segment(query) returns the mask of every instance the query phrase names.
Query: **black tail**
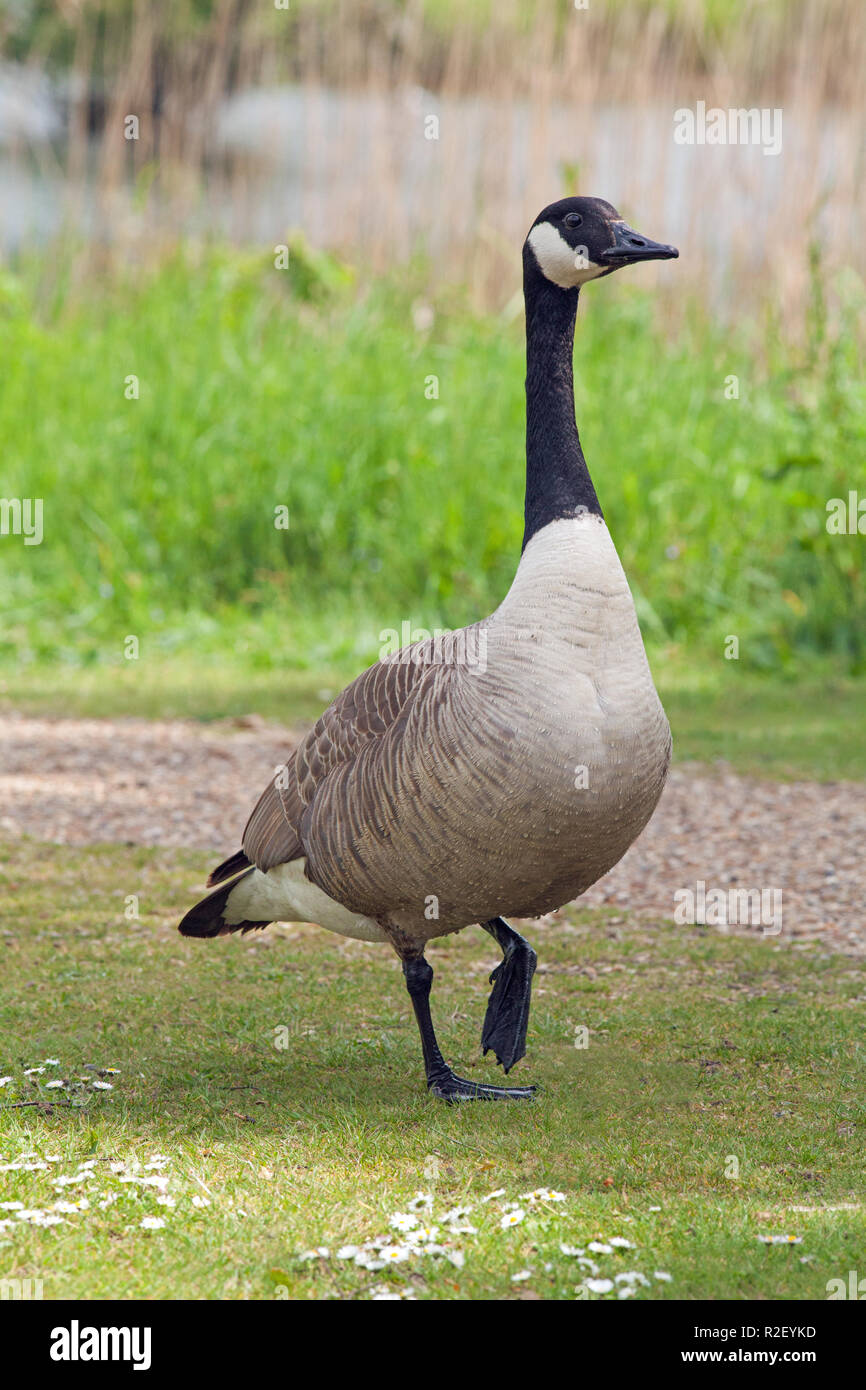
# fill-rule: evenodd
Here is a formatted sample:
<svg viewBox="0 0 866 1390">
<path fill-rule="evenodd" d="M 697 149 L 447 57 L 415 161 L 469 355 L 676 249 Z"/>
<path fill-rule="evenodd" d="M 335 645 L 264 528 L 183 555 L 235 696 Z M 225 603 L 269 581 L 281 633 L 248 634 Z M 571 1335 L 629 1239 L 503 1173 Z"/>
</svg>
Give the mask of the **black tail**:
<svg viewBox="0 0 866 1390">
<path fill-rule="evenodd" d="M 209 876 L 207 880 L 207 887 L 214 886 L 237 874 L 242 870 L 249 867 L 251 862 L 243 850 L 239 850 L 219 865 Z"/>
<path fill-rule="evenodd" d="M 268 921 L 244 921 L 234 924 L 227 924 L 223 915 L 228 897 L 237 885 L 241 878 L 233 878 L 231 882 L 207 896 L 194 906 L 183 918 L 178 929 L 182 935 L 203 938 L 209 938 L 232 933 L 240 930 L 244 932 L 269 925 Z M 246 873 L 254 872 L 251 866 Z"/>
</svg>

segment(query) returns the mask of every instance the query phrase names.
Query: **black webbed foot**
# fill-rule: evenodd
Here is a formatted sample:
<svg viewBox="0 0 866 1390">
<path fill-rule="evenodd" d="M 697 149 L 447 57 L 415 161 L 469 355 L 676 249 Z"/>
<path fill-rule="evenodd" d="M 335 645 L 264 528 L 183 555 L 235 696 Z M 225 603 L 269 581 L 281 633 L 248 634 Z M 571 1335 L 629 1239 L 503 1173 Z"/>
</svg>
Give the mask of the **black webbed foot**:
<svg viewBox="0 0 866 1390">
<path fill-rule="evenodd" d="M 428 1079 L 428 1087 L 432 1095 L 452 1103 L 457 1103 L 470 1100 L 516 1100 L 531 1099 L 536 1090 L 536 1086 L 520 1087 L 504 1087 L 471 1081 L 458 1076 L 451 1069 L 446 1069 L 446 1073 Z"/>
<path fill-rule="evenodd" d="M 532 981 L 537 961 L 533 948 L 500 917 L 482 925 L 498 941 L 504 952 L 503 960 L 490 975 L 493 990 L 489 1000 L 482 1033 L 482 1048 L 485 1055 L 491 1048 L 506 1073 L 525 1055 Z"/>
</svg>

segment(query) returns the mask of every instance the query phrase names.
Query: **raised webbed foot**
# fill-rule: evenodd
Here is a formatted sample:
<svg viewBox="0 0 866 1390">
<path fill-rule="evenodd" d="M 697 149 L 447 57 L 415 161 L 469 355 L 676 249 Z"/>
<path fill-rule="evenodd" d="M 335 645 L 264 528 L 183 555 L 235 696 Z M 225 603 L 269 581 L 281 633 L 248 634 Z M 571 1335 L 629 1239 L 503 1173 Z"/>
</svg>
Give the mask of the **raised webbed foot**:
<svg viewBox="0 0 866 1390">
<path fill-rule="evenodd" d="M 482 1032 L 482 1048 L 485 1054 L 492 1048 L 505 1073 L 525 1055 L 532 982 L 537 962 L 536 953 L 528 943 L 500 919 L 495 919 L 501 926 L 495 931 L 492 923 L 484 926 L 499 940 L 504 950 L 504 958 L 489 976 L 493 989 L 488 1004 Z"/>
</svg>

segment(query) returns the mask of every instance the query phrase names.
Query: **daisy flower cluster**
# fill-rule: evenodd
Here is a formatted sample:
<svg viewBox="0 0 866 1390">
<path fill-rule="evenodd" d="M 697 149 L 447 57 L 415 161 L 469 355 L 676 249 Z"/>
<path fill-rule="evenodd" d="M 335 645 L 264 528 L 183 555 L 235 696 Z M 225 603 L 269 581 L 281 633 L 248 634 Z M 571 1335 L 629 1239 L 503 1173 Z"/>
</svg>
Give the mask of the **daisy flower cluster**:
<svg viewBox="0 0 866 1390">
<path fill-rule="evenodd" d="M 581 1246 L 560 1241 L 559 1254 L 574 1261 L 585 1277 L 575 1290 L 577 1298 L 615 1294 L 620 1300 L 632 1297 L 640 1287 L 650 1287 L 652 1281 L 669 1282 L 672 1276 L 664 1271 L 655 1271 L 651 1279 L 639 1270 L 603 1270 L 594 1256 L 621 1256 L 624 1252 L 636 1249 L 634 1243 L 624 1236 L 605 1237 L 598 1235 Z M 500 1201 L 500 1228 L 504 1230 L 522 1223 L 533 1208 L 546 1207 L 566 1201 L 566 1194 L 548 1188 L 540 1188 L 520 1195 L 519 1202 Z M 511 1275 L 511 1283 L 522 1284 L 533 1278 L 537 1271 L 526 1267 Z M 483 1200 L 489 1202 L 506 1197 L 504 1189 L 498 1189 Z M 555 1269 L 551 1260 L 542 1260 L 541 1273 L 550 1274 Z"/>
<path fill-rule="evenodd" d="M 92 1104 L 95 1092 L 110 1092 L 114 1090 L 114 1080 L 120 1073 L 118 1068 L 84 1064 L 79 1075 L 62 1075 L 57 1069 L 62 1065 L 58 1057 L 48 1057 L 19 1071 L 0 1069 L 0 1104 L 26 1100 L 42 1100 L 46 1103 L 63 1104 L 79 1108 Z"/>
<path fill-rule="evenodd" d="M 509 1199 L 505 1188 L 496 1189 L 473 1204 L 466 1204 L 435 1214 L 433 1194 L 420 1192 L 388 1218 L 388 1232 L 356 1244 L 344 1244 L 334 1250 L 325 1245 L 300 1253 L 299 1262 L 338 1261 L 375 1274 L 393 1265 L 417 1278 L 425 1259 L 436 1258 L 461 1271 L 467 1261 L 463 1245 L 482 1234 L 503 1233 L 526 1224 L 537 1251 L 554 1218 L 561 1217 L 567 1194 L 544 1186 Z M 632 1296 L 641 1288 L 672 1279 L 665 1271 L 655 1271 L 651 1278 L 640 1271 L 621 1269 L 623 1254 L 636 1246 L 624 1236 L 596 1237 L 579 1246 L 560 1241 L 557 1255 L 574 1260 L 583 1278 L 574 1291 L 577 1298 L 615 1294 L 620 1300 Z M 373 1300 L 411 1300 L 417 1297 L 412 1287 L 377 1282 L 368 1293 Z M 554 1272 L 554 1261 L 544 1257 L 537 1268 L 519 1268 L 510 1278 L 515 1285 Z M 593 1256 L 612 1256 L 619 1268 L 603 1269 Z"/>
<path fill-rule="evenodd" d="M 165 1154 L 152 1154 L 147 1159 L 111 1160 L 85 1159 L 68 1171 L 61 1171 L 64 1161 L 61 1155 L 28 1151 L 0 1163 L 0 1174 L 40 1174 L 39 1179 L 29 1179 L 28 1187 L 42 1187 L 38 1200 L 32 1190 L 28 1200 L 13 1199 L 0 1201 L 0 1243 L 26 1227 L 50 1227 L 77 1223 L 112 1207 L 112 1221 L 122 1221 L 127 1229 L 158 1230 L 167 1227 L 167 1213 L 177 1206 L 177 1198 L 171 1190 L 172 1178 L 166 1170 L 172 1160 Z M 209 1199 L 196 1194 L 190 1199 L 193 1207 L 209 1206 Z"/>
<path fill-rule="evenodd" d="M 389 1231 L 359 1244 L 347 1244 L 335 1249 L 333 1258 L 371 1272 L 428 1258 L 441 1258 L 456 1269 L 461 1269 L 465 1262 L 464 1252 L 453 1243 L 459 1235 L 476 1234 L 476 1228 L 468 1221 L 469 1207 L 456 1207 L 433 1220 L 433 1195 L 419 1192 L 406 1205 L 406 1210 L 393 1213 L 389 1219 Z M 377 1286 L 372 1292 L 372 1298 L 388 1298 L 415 1297 L 409 1289 L 397 1292 L 387 1286 Z M 303 1252 L 298 1258 L 303 1261 L 332 1258 L 328 1246 Z"/>
<path fill-rule="evenodd" d="M 584 1278 L 575 1291 L 578 1298 L 587 1298 L 590 1294 L 598 1297 L 614 1294 L 621 1300 L 633 1297 L 640 1288 L 648 1288 L 653 1283 L 668 1283 L 673 1277 L 666 1271 L 654 1271 L 650 1277 L 640 1270 L 617 1270 L 614 1266 L 603 1270 L 593 1256 L 615 1256 L 637 1248 L 628 1238 L 615 1236 L 609 1238 L 599 1237 L 589 1241 L 583 1246 L 561 1243 L 559 1248 L 562 1255 L 574 1260 L 577 1265 L 584 1273 Z"/>
</svg>

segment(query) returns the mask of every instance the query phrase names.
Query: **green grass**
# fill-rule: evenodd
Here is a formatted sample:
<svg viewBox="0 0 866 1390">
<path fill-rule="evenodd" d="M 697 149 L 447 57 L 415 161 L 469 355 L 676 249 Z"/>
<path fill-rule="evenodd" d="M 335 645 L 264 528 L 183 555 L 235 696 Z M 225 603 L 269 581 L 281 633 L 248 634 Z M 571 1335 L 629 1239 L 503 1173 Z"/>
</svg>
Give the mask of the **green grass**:
<svg viewBox="0 0 866 1390">
<path fill-rule="evenodd" d="M 341 665 L 386 629 L 454 627 L 492 610 L 509 587 L 520 548 L 524 454 L 522 315 L 475 315 L 456 291 L 442 289 L 430 333 L 412 327 L 413 273 L 357 291 L 343 267 L 299 247 L 289 272 L 274 271 L 267 255 L 216 250 L 179 253 L 154 272 L 69 293 L 61 282 L 52 298 L 46 279 L 4 272 L 0 285 L 0 436 L 4 441 L 3 496 L 44 500 L 44 540 L 28 548 L 16 534 L 0 537 L 0 580 L 4 595 L 0 656 L 6 668 L 52 662 L 59 671 L 120 661 L 127 636 L 161 657 L 231 653 L 253 670 Z M 853 468 L 866 443 L 866 400 L 856 319 L 859 291 L 829 286 L 835 328 L 819 294 L 805 347 L 785 347 L 770 316 L 723 330 L 696 309 L 666 333 L 657 322 L 653 300 L 626 278 L 586 289 L 579 317 L 574 375 L 582 440 L 650 642 L 675 646 L 688 664 L 721 663 L 727 638 L 737 636 L 743 668 L 785 672 L 816 656 L 853 672 L 864 668 L 866 617 L 862 535 L 828 535 L 826 503 L 858 485 Z M 739 400 L 725 399 L 725 380 L 739 377 Z M 274 527 L 278 507 L 288 507 L 289 530 Z M 138 377 L 139 399 L 126 399 L 125 381 Z M 424 383 L 438 377 L 439 399 L 427 399 Z"/>
<path fill-rule="evenodd" d="M 659 689 L 673 730 L 675 761 L 725 762 L 738 772 L 777 779 L 866 780 L 866 730 L 863 718 L 866 690 L 864 680 L 817 679 L 813 674 L 798 680 L 778 681 L 731 675 L 729 679 L 694 687 L 676 681 L 675 672 L 668 676 L 662 667 Z"/>
<path fill-rule="evenodd" d="M 863 980 L 855 961 L 807 948 L 569 910 L 531 932 L 539 953 L 529 1055 L 512 1076 L 543 1087 L 532 1105 L 444 1107 L 424 1093 L 416 1034 L 396 959 L 383 947 L 346 942 L 309 927 L 273 929 L 264 936 L 204 943 L 181 940 L 173 926 L 204 871 L 201 856 L 113 847 L 74 850 L 20 843 L 3 854 L 0 904 L 6 961 L 0 991 L 3 1039 L 0 1151 L 5 1162 L 26 1151 L 55 1156 L 48 1170 L 0 1172 L 0 1200 L 40 1207 L 86 1195 L 90 1206 L 47 1230 L 19 1222 L 0 1232 L 0 1261 L 5 1277 L 42 1278 L 45 1297 L 354 1298 L 383 1283 L 432 1299 L 573 1298 L 582 1272 L 558 1247 L 619 1235 L 635 1248 L 595 1257 L 603 1275 L 637 1269 L 651 1278 L 637 1298 L 825 1298 L 827 1281 L 858 1267 L 866 1234 L 861 1184 L 864 1131 Z M 433 947 L 434 1001 L 444 1052 L 470 1077 L 496 1074 L 477 1049 L 493 952 L 484 934 L 473 929 Z M 463 1268 L 429 1257 L 374 1274 L 333 1257 L 337 1246 L 376 1237 L 419 1190 L 433 1194 L 436 1214 L 468 1201 L 477 1233 L 447 1240 L 466 1255 Z M 174 1208 L 157 1205 L 155 1188 L 120 1183 L 109 1163 L 144 1161 L 165 1154 Z M 561 1190 L 567 1201 L 538 1203 L 514 1229 L 501 1231 L 499 1202 L 481 1203 L 487 1192 L 504 1187 L 508 1200 L 540 1185 Z M 50 1076 L 94 1078 L 90 1067 L 119 1069 L 110 1092 L 85 1085 L 66 1106 L 45 1085 Z M 90 1182 L 53 1191 L 51 1179 L 93 1159 Z M 22 1071 L 51 1057 L 60 1064 L 28 1082 Z M 764 1245 L 761 1234 L 802 1236 L 802 1245 Z M 332 1257 L 303 1262 L 298 1255 L 323 1244 Z M 125 900 L 138 895 L 141 919 L 125 920 Z M 142 1230 L 144 1215 L 163 1216 L 165 1229 Z M 586 1026 L 590 1046 L 575 1048 L 576 1029 Z M 288 1047 L 274 1046 L 280 1027 L 287 1028 Z"/>
</svg>

